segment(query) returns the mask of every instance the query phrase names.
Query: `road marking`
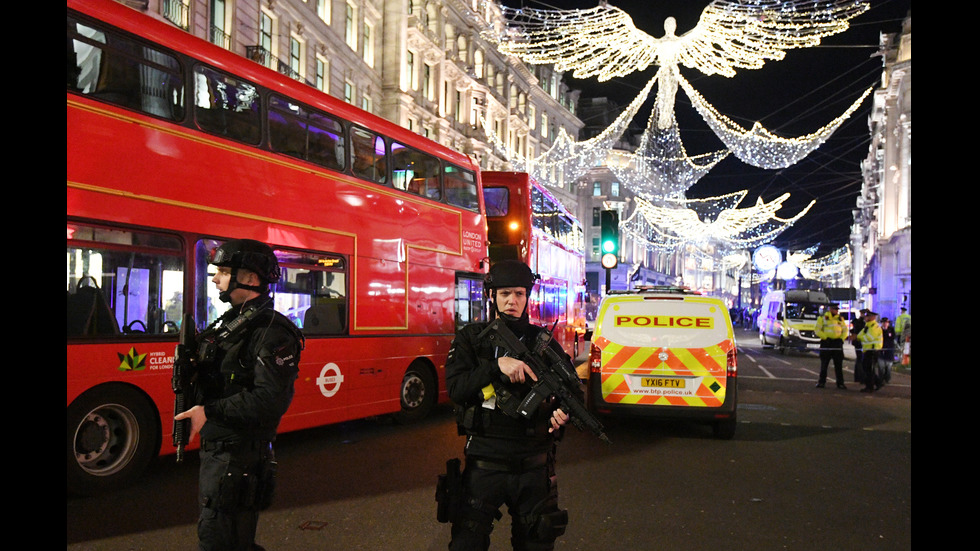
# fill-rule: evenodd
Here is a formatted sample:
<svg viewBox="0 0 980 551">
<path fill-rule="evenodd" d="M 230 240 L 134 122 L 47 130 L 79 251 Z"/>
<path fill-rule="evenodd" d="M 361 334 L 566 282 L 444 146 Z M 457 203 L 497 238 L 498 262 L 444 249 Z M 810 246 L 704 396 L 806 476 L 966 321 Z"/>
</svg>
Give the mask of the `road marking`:
<svg viewBox="0 0 980 551">
<path fill-rule="evenodd" d="M 768 378 L 773 379 L 777 378 L 769 371 L 763 366 L 762 365 L 758 365 L 759 369 L 763 371 L 767 376 Z"/>
</svg>

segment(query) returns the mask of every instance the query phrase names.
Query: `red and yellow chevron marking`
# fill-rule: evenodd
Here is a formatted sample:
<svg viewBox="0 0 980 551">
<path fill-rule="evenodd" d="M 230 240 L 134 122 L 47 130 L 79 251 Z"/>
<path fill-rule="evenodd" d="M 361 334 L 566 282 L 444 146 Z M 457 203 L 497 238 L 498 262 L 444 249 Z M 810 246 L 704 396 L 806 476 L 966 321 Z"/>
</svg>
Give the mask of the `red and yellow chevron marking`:
<svg viewBox="0 0 980 551">
<path fill-rule="evenodd" d="M 733 346 L 732 340 L 724 340 L 717 344 L 706 348 L 671 348 L 623 346 L 598 336 L 593 343 L 601 350 L 601 387 L 603 398 L 608 403 L 710 407 L 720 407 L 725 399 L 727 377 L 727 355 Z M 699 383 L 694 392 L 684 396 L 672 395 L 668 392 L 660 393 L 653 389 L 647 394 L 633 393 L 626 378 L 639 376 L 676 377 Z M 668 355 L 664 361 L 659 358 L 664 351 Z"/>
</svg>

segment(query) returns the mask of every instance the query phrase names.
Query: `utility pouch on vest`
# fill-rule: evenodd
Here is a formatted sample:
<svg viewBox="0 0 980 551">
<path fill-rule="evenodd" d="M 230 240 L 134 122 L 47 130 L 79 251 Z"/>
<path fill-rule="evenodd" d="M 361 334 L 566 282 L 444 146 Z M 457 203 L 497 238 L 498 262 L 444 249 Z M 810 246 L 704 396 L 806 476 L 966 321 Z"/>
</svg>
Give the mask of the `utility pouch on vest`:
<svg viewBox="0 0 980 551">
<path fill-rule="evenodd" d="M 519 411 L 519 407 L 522 399 L 500 384 L 493 383 L 496 400 L 496 407 L 510 417 L 517 419 L 521 418 Z"/>
<path fill-rule="evenodd" d="M 437 520 L 441 523 L 451 522 L 458 514 L 462 496 L 462 477 L 460 469 L 461 462 L 457 457 L 447 461 L 447 472 L 438 476 L 438 479 L 435 498 L 437 502 Z"/>
</svg>

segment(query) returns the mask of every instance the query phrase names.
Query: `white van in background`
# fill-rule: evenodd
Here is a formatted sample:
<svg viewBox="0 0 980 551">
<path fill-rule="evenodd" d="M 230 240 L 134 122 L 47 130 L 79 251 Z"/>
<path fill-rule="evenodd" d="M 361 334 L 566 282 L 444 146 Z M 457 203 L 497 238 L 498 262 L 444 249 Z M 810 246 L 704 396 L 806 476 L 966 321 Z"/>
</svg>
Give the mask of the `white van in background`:
<svg viewBox="0 0 980 551">
<path fill-rule="evenodd" d="M 831 302 L 823 291 L 799 290 L 781 290 L 768 292 L 763 299 L 758 320 L 760 341 L 765 346 L 773 346 L 783 354 L 789 349 L 805 350 L 809 348 L 815 349 L 819 348 L 820 339 L 815 335 L 814 329 L 817 318 Z"/>
</svg>

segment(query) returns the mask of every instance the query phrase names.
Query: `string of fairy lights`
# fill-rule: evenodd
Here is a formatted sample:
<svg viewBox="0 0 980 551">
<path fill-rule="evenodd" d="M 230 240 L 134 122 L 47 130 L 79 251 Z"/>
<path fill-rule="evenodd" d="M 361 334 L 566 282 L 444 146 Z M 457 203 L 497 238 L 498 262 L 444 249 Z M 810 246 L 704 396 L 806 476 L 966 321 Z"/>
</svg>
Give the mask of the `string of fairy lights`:
<svg viewBox="0 0 980 551">
<path fill-rule="evenodd" d="M 656 66 L 658 71 L 628 107 L 604 132 L 592 139 L 578 142 L 561 129 L 550 148 L 530 160 L 508 148 L 484 120 L 484 126 L 498 154 L 547 185 L 556 185 L 561 177 L 580 173 L 604 163 L 636 197 L 632 213 L 622 222 L 622 229 L 640 243 L 657 250 L 672 250 L 684 244 L 702 245 L 709 242 L 726 250 L 749 248 L 768 243 L 808 212 L 813 202 L 794 216 L 782 219 L 775 214 L 789 197 L 787 193 L 767 203 L 759 198 L 754 206 L 738 208 L 748 191 L 695 201 L 684 199 L 685 192 L 730 153 L 751 166 L 770 169 L 791 166 L 820 146 L 862 103 L 871 92 L 869 88 L 841 115 L 816 132 L 795 138 L 780 137 L 757 123 L 748 131 L 717 111 L 680 73 L 679 65 L 708 75 L 735 76 L 737 69 L 759 69 L 768 61 L 783 60 L 787 50 L 815 46 L 825 37 L 847 30 L 850 20 L 868 9 L 868 2 L 860 0 L 715 0 L 704 9 L 695 28 L 677 37 L 675 19 L 666 18 L 663 37 L 654 37 L 636 28 L 628 13 L 605 3 L 589 10 L 502 8 L 508 23 L 501 31 L 485 34 L 503 52 L 531 64 L 548 64 L 577 78 L 595 78 L 603 82 Z M 727 149 L 691 157 L 684 148 L 674 114 L 675 97 L 679 87 L 691 100 L 693 106 Z M 650 93 L 657 84 L 655 106 L 636 150 L 630 153 L 612 149 Z"/>
</svg>

